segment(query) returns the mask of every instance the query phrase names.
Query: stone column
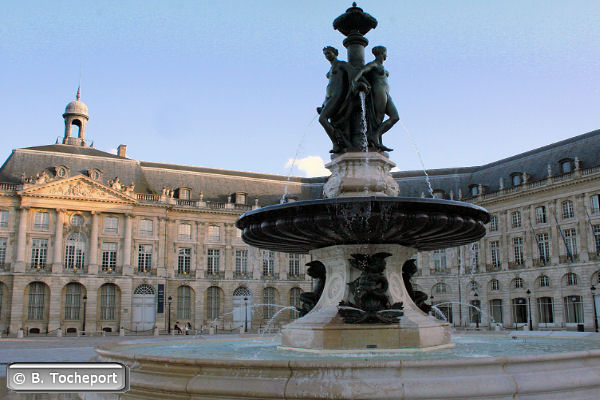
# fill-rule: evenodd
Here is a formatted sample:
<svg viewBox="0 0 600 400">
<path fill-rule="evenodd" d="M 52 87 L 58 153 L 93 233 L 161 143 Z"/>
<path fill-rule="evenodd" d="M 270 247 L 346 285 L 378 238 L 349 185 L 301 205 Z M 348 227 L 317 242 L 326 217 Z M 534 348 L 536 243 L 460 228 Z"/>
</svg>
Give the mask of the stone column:
<svg viewBox="0 0 600 400">
<path fill-rule="evenodd" d="M 132 240 L 132 226 L 133 222 L 132 220 L 133 216 L 130 214 L 125 214 L 125 229 L 123 251 L 123 263 L 122 261 L 123 269 L 123 276 L 131 276 L 132 273 L 131 268 L 131 262 Z"/>
<path fill-rule="evenodd" d="M 54 288 L 50 288 L 50 296 L 48 305 L 49 309 L 48 326 L 48 331 L 51 331 L 61 327 L 61 312 L 63 304 L 62 297 L 63 289 L 60 285 Z M 44 282 L 47 284 L 50 282 Z"/>
<path fill-rule="evenodd" d="M 22 207 L 20 216 L 18 232 L 17 241 L 17 248 L 16 261 L 14 267 L 14 272 L 24 272 L 25 268 L 25 255 L 26 247 L 27 231 L 28 207 Z"/>
<path fill-rule="evenodd" d="M 99 216 L 98 212 L 92 211 L 92 220 L 91 235 L 89 253 L 89 258 L 88 273 L 94 275 L 98 273 L 98 238 Z"/>
<path fill-rule="evenodd" d="M 54 248 L 53 261 L 52 268 L 53 272 L 61 272 L 63 264 L 63 245 L 64 213 L 65 210 L 61 209 L 57 209 L 56 212 L 55 233 Z"/>
<path fill-rule="evenodd" d="M 97 302 L 98 298 L 97 294 L 98 292 L 98 288 L 96 284 L 92 284 L 86 287 L 85 295 L 87 296 L 85 314 L 86 312 L 86 331 L 93 332 L 101 329 L 103 327 L 97 326 L 98 314 L 99 310 L 97 306 Z"/>
</svg>

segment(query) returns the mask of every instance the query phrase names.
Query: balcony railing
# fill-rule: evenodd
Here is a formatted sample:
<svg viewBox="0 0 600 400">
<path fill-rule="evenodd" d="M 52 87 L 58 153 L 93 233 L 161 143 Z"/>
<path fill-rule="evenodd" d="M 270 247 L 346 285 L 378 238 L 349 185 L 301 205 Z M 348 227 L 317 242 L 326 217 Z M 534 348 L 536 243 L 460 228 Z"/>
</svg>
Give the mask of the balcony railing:
<svg viewBox="0 0 600 400">
<path fill-rule="evenodd" d="M 516 270 L 525 269 L 526 267 L 524 261 L 520 262 L 509 262 L 508 265 L 508 269 L 511 270 Z"/>
<path fill-rule="evenodd" d="M 160 195 L 154 194 L 148 194 L 138 193 L 137 195 L 136 193 L 137 200 L 142 201 L 155 202 L 159 202 L 161 197 Z"/>
<path fill-rule="evenodd" d="M 112 276 L 118 276 L 122 275 L 122 268 L 120 267 L 116 267 L 114 268 L 105 268 L 107 269 L 100 268 L 98 272 L 101 275 Z"/>
<path fill-rule="evenodd" d="M 264 280 L 279 280 L 279 273 L 265 274 L 263 273 L 261 277 Z"/>
<path fill-rule="evenodd" d="M 533 258 L 533 265 L 536 267 L 541 267 L 548 266 L 550 263 L 550 259 L 539 258 L 535 258 L 534 260 Z"/>
<path fill-rule="evenodd" d="M 561 264 L 566 263 L 571 263 L 579 261 L 579 256 L 578 254 L 574 254 L 571 259 L 568 255 L 560 255 L 559 257 L 559 261 Z"/>
<path fill-rule="evenodd" d="M 219 279 L 223 279 L 224 277 L 224 272 L 222 271 L 211 271 L 205 270 L 204 273 L 204 278 L 208 279 L 212 279 L 214 280 Z"/>
<path fill-rule="evenodd" d="M 196 272 L 195 270 L 187 271 L 181 271 L 175 270 L 174 273 L 174 277 L 177 278 L 181 278 L 186 279 L 195 278 L 196 276 Z"/>
<path fill-rule="evenodd" d="M 288 274 L 287 277 L 288 280 L 297 281 L 303 281 L 307 278 L 305 278 L 305 274 Z"/>
<path fill-rule="evenodd" d="M 0 183 L 0 191 L 5 192 L 13 192 L 19 190 L 22 186 L 22 185 L 11 183 Z"/>
<path fill-rule="evenodd" d="M 501 264 L 487 264 L 486 267 L 486 272 L 494 272 L 501 271 L 502 269 Z"/>
<path fill-rule="evenodd" d="M 82 275 L 87 274 L 87 267 L 76 267 L 70 268 L 68 267 L 64 267 L 63 270 L 64 273 L 68 273 L 78 275 Z"/>
<path fill-rule="evenodd" d="M 594 252 L 588 252 L 588 259 L 592 261 L 595 261 L 600 260 L 600 253 Z"/>
<path fill-rule="evenodd" d="M 145 270 L 135 269 L 134 273 L 135 275 L 144 276 L 157 276 L 157 271 L 156 269 L 152 269 L 148 270 L 148 269 Z"/>
<path fill-rule="evenodd" d="M 233 276 L 235 280 L 236 279 L 252 279 L 252 274 L 248 272 L 245 272 L 235 271 Z"/>
<path fill-rule="evenodd" d="M 48 265 L 32 265 L 31 264 L 30 269 L 32 272 L 45 273 L 49 273 L 51 269 Z"/>
<path fill-rule="evenodd" d="M 430 268 L 430 275 L 450 275 L 451 273 L 451 269 L 449 268 Z"/>
<path fill-rule="evenodd" d="M 143 202 L 161 203 L 175 204 L 179 207 L 194 208 L 204 208 L 219 210 L 223 210 L 227 209 L 244 212 L 252 209 L 252 206 L 241 204 L 222 202 L 205 201 L 186 199 L 174 199 L 156 194 L 137 193 L 136 196 L 137 200 Z"/>
</svg>

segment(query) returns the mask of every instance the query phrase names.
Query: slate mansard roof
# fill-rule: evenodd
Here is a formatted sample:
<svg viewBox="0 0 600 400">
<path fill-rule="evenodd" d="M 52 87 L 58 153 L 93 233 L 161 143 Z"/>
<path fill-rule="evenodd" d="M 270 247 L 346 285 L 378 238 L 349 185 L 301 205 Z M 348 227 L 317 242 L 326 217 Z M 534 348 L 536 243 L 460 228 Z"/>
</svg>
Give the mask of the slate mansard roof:
<svg viewBox="0 0 600 400">
<path fill-rule="evenodd" d="M 14 150 L 0 169 L 0 182 L 21 183 L 22 175 L 32 177 L 46 169 L 52 177 L 56 166 L 65 166 L 69 171 L 69 175 L 87 174 L 91 168 L 98 169 L 102 174 L 102 180 L 105 184 L 116 177 L 125 185 L 135 184 L 135 193 L 161 193 L 163 187 L 174 189 L 184 187 L 192 190 L 192 199 L 197 199 L 202 194 L 205 200 L 226 202 L 228 195 L 237 192 L 247 192 L 247 204 L 252 204 L 256 197 L 261 205 L 278 203 L 287 186 L 287 192 L 300 200 L 320 198 L 326 177 L 316 178 L 287 177 L 282 175 L 268 174 L 133 160 L 88 147 L 55 144 Z M 579 160 L 580 167 L 585 168 L 600 165 L 600 129 L 482 166 L 428 170 L 433 190 L 442 190 L 448 195 L 452 191 L 456 200 L 460 190 L 464 198 L 470 197 L 470 186 L 483 185 L 488 193 L 500 190 L 500 177 L 504 182 L 504 187 L 511 187 L 511 173 L 526 173 L 530 182 L 547 178 L 549 163 L 554 175 L 560 173 L 560 161 L 566 159 Z M 394 172 L 394 177 L 399 183 L 402 196 L 417 197 L 428 193 L 423 171 Z"/>
</svg>

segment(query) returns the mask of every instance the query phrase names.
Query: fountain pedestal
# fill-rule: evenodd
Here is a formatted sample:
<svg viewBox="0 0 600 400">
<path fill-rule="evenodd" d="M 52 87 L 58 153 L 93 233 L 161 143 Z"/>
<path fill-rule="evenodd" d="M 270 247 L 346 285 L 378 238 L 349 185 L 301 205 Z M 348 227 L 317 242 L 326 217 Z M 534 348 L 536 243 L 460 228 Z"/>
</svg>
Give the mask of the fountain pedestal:
<svg viewBox="0 0 600 400">
<path fill-rule="evenodd" d="M 365 196 L 399 196 L 399 187 L 397 182 L 393 179 L 390 170 L 397 165 L 388 159 L 390 158 L 376 152 L 347 152 L 335 158 L 329 163 L 325 165 L 332 173 L 323 187 L 324 194 L 326 198 Z"/>
<path fill-rule="evenodd" d="M 450 342 L 450 325 L 422 312 L 409 297 L 402 278 L 401 267 L 417 250 L 399 245 L 338 245 L 310 251 L 312 259 L 321 261 L 326 267 L 326 281 L 322 295 L 313 310 L 305 316 L 285 326 L 282 330 L 282 348 L 304 351 L 371 351 L 383 350 L 388 351 L 425 350 L 448 346 Z M 348 283 L 360 276 L 360 272 L 349 264 L 353 254 L 374 254 L 379 252 L 387 252 L 393 254 L 386 261 L 385 275 L 389 283 L 388 296 L 390 303 L 403 302 L 405 313 L 396 324 L 378 324 L 374 323 L 354 324 L 345 323 L 338 313 L 339 302 L 353 300 Z"/>
</svg>

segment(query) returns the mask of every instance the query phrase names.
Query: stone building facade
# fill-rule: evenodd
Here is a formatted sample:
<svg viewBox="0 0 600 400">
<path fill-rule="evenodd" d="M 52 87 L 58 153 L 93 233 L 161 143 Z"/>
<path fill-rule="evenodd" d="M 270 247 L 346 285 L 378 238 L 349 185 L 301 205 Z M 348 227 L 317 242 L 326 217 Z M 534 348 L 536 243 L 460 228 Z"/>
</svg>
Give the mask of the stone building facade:
<svg viewBox="0 0 600 400">
<path fill-rule="evenodd" d="M 77 99 L 66 106 L 63 143 L 14 150 L 0 169 L 0 332 L 16 333 L 21 327 L 25 332 L 82 331 L 162 331 L 189 323 L 193 329 L 214 325 L 227 329 L 264 327 L 275 314 L 278 325 L 298 316 L 288 308 L 299 304 L 299 294 L 311 290 L 312 282 L 305 272 L 310 256 L 273 253 L 246 246 L 234 224 L 240 214 L 257 207 L 279 203 L 284 192 L 288 201 L 321 198 L 326 178 L 302 178 L 140 161 L 127 158 L 126 146 L 120 145 L 116 156 L 88 146 L 85 139 L 88 111 L 78 92 Z M 486 236 L 474 245 L 415 254 L 420 269 L 414 286 L 428 294 L 439 310 L 438 316 L 460 326 L 501 324 L 510 328 L 565 329 L 595 329 L 592 287 L 600 288 L 600 131 L 595 131 L 482 166 L 428 171 L 434 197 L 471 202 L 485 207 L 493 215 Z M 426 197 L 428 192 L 422 171 L 394 172 L 401 196 Z M 596 306 L 600 312 L 600 296 L 596 296 Z"/>
<path fill-rule="evenodd" d="M 117 156 L 87 146 L 84 135 L 88 109 L 77 94 L 77 100 L 68 104 L 65 113 L 65 133 L 63 143 L 14 150 L 0 170 L 0 327 L 0 331 L 15 334 L 21 327 L 25 332 L 82 331 L 137 331 L 168 330 L 168 324 L 183 327 L 189 322 L 193 330 L 213 324 L 224 329 L 232 329 L 244 325 L 251 329 L 262 327 L 284 306 L 299 306 L 299 293 L 311 290 L 311 279 L 304 273 L 308 256 L 267 252 L 246 246 L 234 224 L 242 213 L 265 204 L 277 203 L 287 187 L 290 196 L 301 198 L 310 195 L 311 181 L 281 176 L 142 162 L 126 158 L 126 146 L 120 146 Z M 297 316 L 296 312 L 285 308 L 273 322 L 279 324 Z"/>
</svg>

